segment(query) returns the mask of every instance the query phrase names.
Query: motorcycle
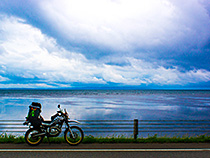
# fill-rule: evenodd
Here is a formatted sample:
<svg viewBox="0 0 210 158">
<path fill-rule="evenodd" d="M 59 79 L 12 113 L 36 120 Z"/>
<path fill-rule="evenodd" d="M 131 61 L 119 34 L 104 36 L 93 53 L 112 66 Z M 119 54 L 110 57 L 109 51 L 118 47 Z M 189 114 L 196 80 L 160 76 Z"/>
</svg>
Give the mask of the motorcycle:
<svg viewBox="0 0 210 158">
<path fill-rule="evenodd" d="M 60 108 L 60 105 L 58 105 L 58 109 L 59 109 L 56 114 L 51 117 L 51 120 L 53 121 L 42 121 L 40 127 L 41 128 L 35 128 L 30 125 L 28 130 L 26 131 L 25 136 L 25 142 L 31 146 L 35 146 L 40 144 L 46 135 L 49 141 L 49 137 L 57 137 L 62 131 L 62 127 L 65 122 L 66 128 L 64 134 L 64 138 L 67 143 L 74 146 L 77 145 L 82 142 L 83 138 L 84 138 L 84 134 L 83 130 L 79 127 L 74 125 L 74 126 L 69 125 L 72 123 L 80 124 L 80 122 L 75 120 L 70 120 L 69 116 L 65 108 L 64 111 Z M 24 121 L 24 125 L 29 125 L 29 123 L 27 120 L 25 123 Z"/>
</svg>

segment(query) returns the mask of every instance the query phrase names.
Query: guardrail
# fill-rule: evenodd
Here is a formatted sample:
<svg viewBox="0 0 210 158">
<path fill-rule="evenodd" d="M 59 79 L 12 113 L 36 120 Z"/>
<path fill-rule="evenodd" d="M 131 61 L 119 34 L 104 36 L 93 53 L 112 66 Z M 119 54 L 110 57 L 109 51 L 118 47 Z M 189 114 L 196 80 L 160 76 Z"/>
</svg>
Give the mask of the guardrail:
<svg viewBox="0 0 210 158">
<path fill-rule="evenodd" d="M 195 133 L 199 133 L 206 134 L 210 133 L 210 120 L 139 120 L 135 119 L 133 120 L 79 120 L 82 124 L 79 126 L 84 130 L 85 134 L 87 134 L 98 133 L 96 134 L 103 133 L 116 133 L 114 134 L 123 133 L 129 133 L 133 135 L 134 139 L 136 139 L 138 135 L 142 135 L 144 133 Z M 24 120 L 0 120 L 0 133 L 25 133 L 25 132 L 28 128 L 28 126 L 24 126 L 23 124 Z"/>
</svg>

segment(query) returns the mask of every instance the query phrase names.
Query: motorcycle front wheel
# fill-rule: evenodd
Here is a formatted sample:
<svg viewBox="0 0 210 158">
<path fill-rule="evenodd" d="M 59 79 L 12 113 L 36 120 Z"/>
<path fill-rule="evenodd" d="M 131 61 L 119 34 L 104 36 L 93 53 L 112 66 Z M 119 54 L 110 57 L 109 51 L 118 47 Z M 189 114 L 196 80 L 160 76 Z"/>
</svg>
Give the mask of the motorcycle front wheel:
<svg viewBox="0 0 210 158">
<path fill-rule="evenodd" d="M 37 136 L 35 135 L 41 133 L 41 130 L 36 129 L 32 128 L 28 130 L 25 135 L 25 139 L 26 143 L 30 145 L 31 146 L 35 146 L 39 145 L 42 141 L 44 137 L 42 136 Z"/>
<path fill-rule="evenodd" d="M 72 132 L 72 134 L 69 129 L 66 129 L 65 133 L 64 131 L 64 138 L 66 142 L 70 145 L 74 145 L 73 146 L 77 145 L 82 142 L 83 138 L 84 138 L 84 134 L 81 128 L 77 126 L 74 126 L 70 127 L 70 128 Z"/>
</svg>

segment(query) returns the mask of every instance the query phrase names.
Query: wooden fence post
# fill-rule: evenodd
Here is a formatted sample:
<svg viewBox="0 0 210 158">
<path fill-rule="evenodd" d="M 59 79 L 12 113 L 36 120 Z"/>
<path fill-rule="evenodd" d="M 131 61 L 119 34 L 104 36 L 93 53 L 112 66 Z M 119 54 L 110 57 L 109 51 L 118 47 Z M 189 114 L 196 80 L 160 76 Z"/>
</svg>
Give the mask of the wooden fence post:
<svg viewBox="0 0 210 158">
<path fill-rule="evenodd" d="M 134 119 L 134 138 L 136 141 L 138 134 L 138 119 Z"/>
</svg>

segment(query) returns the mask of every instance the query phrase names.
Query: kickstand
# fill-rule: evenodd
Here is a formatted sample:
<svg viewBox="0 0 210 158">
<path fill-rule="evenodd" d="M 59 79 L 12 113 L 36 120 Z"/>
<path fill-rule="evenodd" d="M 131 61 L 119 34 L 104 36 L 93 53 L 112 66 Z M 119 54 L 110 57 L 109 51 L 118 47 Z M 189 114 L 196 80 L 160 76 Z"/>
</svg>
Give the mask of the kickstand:
<svg viewBox="0 0 210 158">
<path fill-rule="evenodd" d="M 49 145 L 51 144 L 49 137 L 47 137 Z"/>
</svg>

